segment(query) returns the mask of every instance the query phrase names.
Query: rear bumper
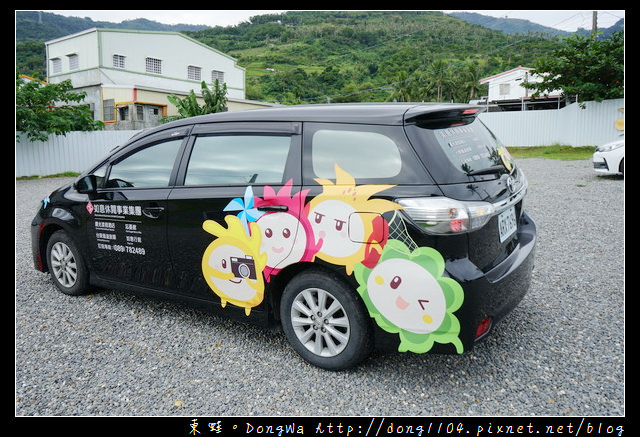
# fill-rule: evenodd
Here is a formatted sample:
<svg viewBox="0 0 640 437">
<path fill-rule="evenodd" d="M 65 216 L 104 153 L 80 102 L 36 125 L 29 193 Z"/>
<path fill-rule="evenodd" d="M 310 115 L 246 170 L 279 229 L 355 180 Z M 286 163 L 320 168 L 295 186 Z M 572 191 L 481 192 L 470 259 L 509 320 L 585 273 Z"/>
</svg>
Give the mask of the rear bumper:
<svg viewBox="0 0 640 437">
<path fill-rule="evenodd" d="M 452 266 L 447 268 L 450 274 L 460 282 L 465 291 L 465 302 L 458 315 L 461 325 L 461 332 L 460 336 L 466 350 L 470 350 L 475 342 L 483 338 L 507 315 L 519 304 L 526 294 L 529 288 L 534 265 L 537 231 L 535 223 L 528 214 L 523 213 L 520 221 L 518 235 L 518 245 L 501 263 L 484 273 L 480 271 L 467 260 L 468 265 Z M 479 324 L 488 317 L 491 322 L 491 329 L 480 337 L 476 337 L 476 330 Z"/>
<path fill-rule="evenodd" d="M 459 339 L 465 352 L 471 350 L 476 342 L 490 334 L 496 324 L 512 311 L 521 301 L 528 291 L 534 264 L 537 231 L 535 223 L 524 211 L 520 219 L 517 247 L 502 262 L 486 272 L 482 271 L 467 258 L 446 261 L 445 274 L 456 280 L 462 286 L 464 293 L 464 303 L 454 314 L 460 323 Z M 389 351 L 398 350 L 398 337 L 376 328 L 376 347 Z M 435 343 L 429 352 L 436 353 L 458 353 L 453 343 Z M 490 320 L 490 328 L 480 337 L 476 336 L 477 328 L 484 320 Z"/>
</svg>

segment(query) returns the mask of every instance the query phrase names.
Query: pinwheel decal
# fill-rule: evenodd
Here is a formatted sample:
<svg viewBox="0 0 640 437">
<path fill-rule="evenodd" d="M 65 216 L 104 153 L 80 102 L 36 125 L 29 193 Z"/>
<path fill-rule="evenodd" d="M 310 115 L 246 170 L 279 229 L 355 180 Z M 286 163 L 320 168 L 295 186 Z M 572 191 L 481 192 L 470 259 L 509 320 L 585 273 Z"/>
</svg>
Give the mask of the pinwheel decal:
<svg viewBox="0 0 640 437">
<path fill-rule="evenodd" d="M 249 226 L 248 223 L 256 221 L 265 213 L 260 211 L 255 207 L 253 191 L 251 186 L 247 186 L 244 196 L 244 199 L 240 198 L 233 198 L 224 209 L 224 211 L 240 211 L 237 215 L 244 227 L 244 228 L 248 235 L 250 234 Z"/>
</svg>

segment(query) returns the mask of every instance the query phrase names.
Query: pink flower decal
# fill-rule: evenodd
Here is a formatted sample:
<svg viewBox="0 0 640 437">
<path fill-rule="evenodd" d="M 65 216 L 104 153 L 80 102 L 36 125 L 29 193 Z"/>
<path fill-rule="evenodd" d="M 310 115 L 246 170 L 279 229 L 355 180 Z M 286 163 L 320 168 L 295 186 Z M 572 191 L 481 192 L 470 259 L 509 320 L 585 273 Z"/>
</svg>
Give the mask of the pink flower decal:
<svg viewBox="0 0 640 437">
<path fill-rule="evenodd" d="M 309 190 L 304 190 L 292 195 L 292 181 L 290 180 L 277 192 L 270 186 L 264 186 L 263 198 L 255 198 L 254 208 L 258 208 L 265 213 L 258 218 L 256 222 L 261 233 L 262 241 L 261 251 L 267 253 L 267 265 L 263 272 L 266 280 L 270 281 L 270 276 L 276 274 L 286 266 L 299 262 L 311 262 L 320 248 L 322 241 L 316 241 L 305 210 L 305 200 Z"/>
</svg>

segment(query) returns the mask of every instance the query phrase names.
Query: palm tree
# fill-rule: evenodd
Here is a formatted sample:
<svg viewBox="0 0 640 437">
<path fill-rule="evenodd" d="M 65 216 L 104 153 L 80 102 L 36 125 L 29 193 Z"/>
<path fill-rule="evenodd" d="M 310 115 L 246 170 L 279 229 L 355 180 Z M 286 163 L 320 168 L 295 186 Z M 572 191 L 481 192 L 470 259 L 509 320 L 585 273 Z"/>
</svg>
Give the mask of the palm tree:
<svg viewBox="0 0 640 437">
<path fill-rule="evenodd" d="M 442 101 L 446 90 L 451 88 L 452 83 L 448 69 L 449 69 L 448 63 L 443 60 L 437 60 L 430 64 L 427 70 L 428 74 L 428 80 L 436 90 L 436 101 Z"/>
<path fill-rule="evenodd" d="M 393 91 L 389 98 L 390 101 L 403 102 L 408 102 L 412 100 L 411 95 L 412 81 L 409 77 L 407 71 L 400 71 L 398 74 L 398 79 L 393 85 Z"/>
<path fill-rule="evenodd" d="M 477 62 L 469 61 L 463 65 L 461 75 L 461 86 L 466 95 L 467 101 L 477 99 L 480 94 L 480 84 L 481 74 Z"/>
</svg>

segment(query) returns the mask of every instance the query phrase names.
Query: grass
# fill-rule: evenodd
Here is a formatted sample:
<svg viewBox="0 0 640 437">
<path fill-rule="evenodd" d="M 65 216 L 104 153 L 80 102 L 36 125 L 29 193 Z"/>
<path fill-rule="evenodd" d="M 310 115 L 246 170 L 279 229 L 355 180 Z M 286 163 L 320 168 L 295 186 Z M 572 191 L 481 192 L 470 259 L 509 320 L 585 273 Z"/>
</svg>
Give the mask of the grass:
<svg viewBox="0 0 640 437">
<path fill-rule="evenodd" d="M 61 173 L 43 176 L 36 175 L 16 177 L 16 180 L 29 180 L 46 178 L 65 177 L 75 177 L 79 175 L 81 173 L 71 172 L 65 172 Z"/>
<path fill-rule="evenodd" d="M 575 147 L 563 145 L 552 145 L 550 146 L 522 147 L 508 147 L 509 153 L 516 159 L 533 158 L 557 159 L 562 160 L 580 160 L 591 159 L 596 147 L 597 146 L 587 146 Z"/>
</svg>

